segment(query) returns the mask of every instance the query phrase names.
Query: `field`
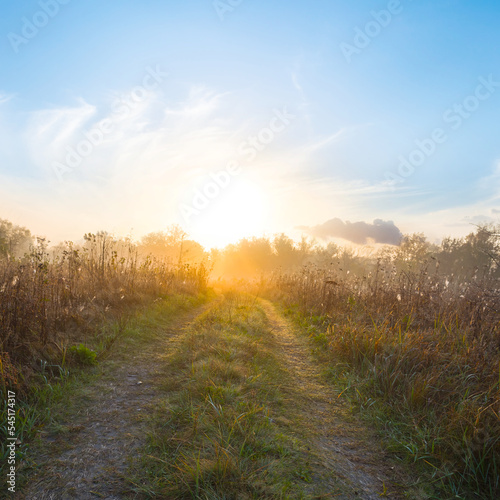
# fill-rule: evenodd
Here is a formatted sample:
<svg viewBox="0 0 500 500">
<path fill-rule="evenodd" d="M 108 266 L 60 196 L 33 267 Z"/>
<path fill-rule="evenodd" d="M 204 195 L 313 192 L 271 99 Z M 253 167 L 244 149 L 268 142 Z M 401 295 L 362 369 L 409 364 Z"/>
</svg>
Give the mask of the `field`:
<svg viewBox="0 0 500 500">
<path fill-rule="evenodd" d="M 0 261 L 0 314 L 2 422 L 8 422 L 7 391 L 16 392 L 16 457 L 18 498 L 32 498 L 38 492 L 58 497 L 195 498 L 499 498 L 498 461 L 500 457 L 500 386 L 498 252 L 497 229 L 484 227 L 462 240 L 446 240 L 437 248 L 420 235 L 407 236 L 400 247 L 357 250 L 292 241 L 286 238 L 245 240 L 222 251 L 206 254 L 177 231 L 151 236 L 139 244 L 101 234 L 87 236 L 80 247 L 69 243 L 51 249 L 40 241 L 22 256 L 5 255 Z M 10 451 L 4 438 L 1 449 L 4 478 Z"/>
</svg>

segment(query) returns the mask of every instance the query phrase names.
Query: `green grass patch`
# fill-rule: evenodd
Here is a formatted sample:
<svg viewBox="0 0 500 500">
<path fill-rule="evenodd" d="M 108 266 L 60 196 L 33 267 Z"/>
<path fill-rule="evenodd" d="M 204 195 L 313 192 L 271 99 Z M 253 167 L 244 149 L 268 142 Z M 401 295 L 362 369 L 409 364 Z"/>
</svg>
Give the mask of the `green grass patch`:
<svg viewBox="0 0 500 500">
<path fill-rule="evenodd" d="M 285 376 L 275 356 L 269 322 L 265 313 L 253 299 L 243 295 L 228 293 L 221 302 L 212 307 L 200 316 L 183 338 L 176 351 L 166 362 L 161 375 L 164 395 L 157 403 L 151 416 L 149 441 L 133 481 L 137 492 L 151 498 L 250 499 L 273 498 L 306 498 L 305 488 L 311 481 L 311 474 L 302 442 L 286 427 L 277 422 L 283 405 L 280 386 Z"/>
</svg>

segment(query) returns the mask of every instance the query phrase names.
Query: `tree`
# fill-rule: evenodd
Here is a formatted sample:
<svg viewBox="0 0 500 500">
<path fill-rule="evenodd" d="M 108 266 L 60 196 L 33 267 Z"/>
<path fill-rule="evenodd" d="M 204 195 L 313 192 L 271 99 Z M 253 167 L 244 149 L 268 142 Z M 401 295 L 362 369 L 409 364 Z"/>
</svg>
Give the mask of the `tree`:
<svg viewBox="0 0 500 500">
<path fill-rule="evenodd" d="M 292 269 L 293 267 L 301 264 L 301 254 L 295 247 L 294 241 L 283 233 L 275 236 L 273 240 L 273 247 L 275 252 L 277 256 L 278 265 L 285 269 Z"/>
<path fill-rule="evenodd" d="M 33 244 L 34 240 L 29 230 L 23 227 L 15 225 L 7 220 L 0 219 L 0 257 L 7 258 L 21 257 L 25 253 L 29 251 L 31 245 Z"/>
<path fill-rule="evenodd" d="M 198 243 L 192 240 L 187 239 L 187 234 L 179 225 L 173 225 L 168 227 L 166 231 L 156 232 L 150 233 L 142 238 L 139 246 L 140 250 L 143 255 L 152 255 L 158 258 L 165 259 L 173 263 L 180 264 L 201 262 L 205 256 L 204 248 Z"/>
<path fill-rule="evenodd" d="M 398 269 L 408 271 L 419 271 L 429 259 L 432 253 L 438 249 L 435 246 L 429 243 L 426 238 L 422 233 L 415 233 L 410 235 L 405 235 L 402 240 L 401 244 L 396 251 L 395 259 L 395 263 Z"/>
<path fill-rule="evenodd" d="M 440 263 L 442 268 L 441 271 L 447 274 L 454 273 L 457 277 L 469 279 L 475 276 L 487 276 L 498 277 L 500 274 L 500 226 L 488 225 L 477 226 L 476 231 L 468 235 L 464 238 L 447 238 L 443 240 L 438 257 Z"/>
</svg>

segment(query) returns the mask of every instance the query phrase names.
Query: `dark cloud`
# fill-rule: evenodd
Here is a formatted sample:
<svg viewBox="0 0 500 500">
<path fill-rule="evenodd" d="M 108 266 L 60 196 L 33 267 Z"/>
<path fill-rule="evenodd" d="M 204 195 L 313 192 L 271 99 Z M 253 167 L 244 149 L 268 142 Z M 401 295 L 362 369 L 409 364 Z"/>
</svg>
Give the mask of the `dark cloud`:
<svg viewBox="0 0 500 500">
<path fill-rule="evenodd" d="M 340 219 L 334 218 L 320 225 L 313 227 L 300 226 L 298 228 L 310 235 L 325 240 L 331 238 L 341 238 L 359 244 L 366 244 L 372 242 L 384 244 L 399 245 L 403 236 L 400 230 L 394 225 L 393 221 L 385 221 L 377 219 L 371 224 L 364 222 L 344 222 Z"/>
</svg>

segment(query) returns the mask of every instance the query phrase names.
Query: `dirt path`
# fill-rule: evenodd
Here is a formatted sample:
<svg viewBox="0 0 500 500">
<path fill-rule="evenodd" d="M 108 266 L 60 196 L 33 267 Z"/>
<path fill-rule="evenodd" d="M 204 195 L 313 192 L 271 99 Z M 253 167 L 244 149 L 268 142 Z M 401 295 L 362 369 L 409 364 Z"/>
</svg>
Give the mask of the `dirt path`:
<svg viewBox="0 0 500 500">
<path fill-rule="evenodd" d="M 294 405 L 294 412 L 312 437 L 311 452 L 315 459 L 314 465 L 318 475 L 314 481 L 327 481 L 332 491 L 331 498 L 359 498 L 373 500 L 382 498 L 403 498 L 403 492 L 398 485 L 405 482 L 400 474 L 385 455 L 377 439 L 355 421 L 343 405 L 334 389 L 323 382 L 320 371 L 312 357 L 307 340 L 296 334 L 288 321 L 279 314 L 270 302 L 262 300 L 261 303 L 272 325 L 276 343 L 279 347 L 277 352 L 290 376 L 291 383 L 283 388 L 283 392 L 287 394 Z M 340 493 L 347 488 L 348 493 Z"/>
<path fill-rule="evenodd" d="M 143 416 L 157 392 L 154 379 L 162 357 L 175 348 L 176 342 L 188 326 L 207 306 L 203 306 L 182 316 L 162 332 L 162 336 L 147 344 L 143 343 L 136 353 L 127 352 L 115 362 L 111 361 L 103 377 L 93 384 L 87 401 L 81 405 L 79 413 L 65 427 L 64 432 L 59 432 L 56 437 L 46 436 L 45 441 L 50 441 L 32 458 L 38 465 L 38 471 L 21 493 L 14 498 L 32 500 L 95 499 L 99 498 L 111 500 L 131 497 L 130 484 L 126 484 L 124 476 L 128 466 L 140 447 L 145 444 L 146 430 Z"/>
<path fill-rule="evenodd" d="M 210 303 L 180 317 L 150 341 L 142 342 L 137 352 L 121 347 L 122 352 L 106 363 L 102 376 L 89 386 L 87 399 L 77 406 L 79 410 L 71 422 L 67 422 L 62 432 L 44 438 L 44 445 L 35 452 L 33 460 L 38 464 L 38 470 L 22 493 L 14 497 L 22 500 L 109 499 L 134 498 L 130 482 L 126 480 L 128 467 L 146 442 L 146 415 L 151 404 L 159 395 L 158 385 L 161 381 L 161 368 L 170 354 L 174 352 L 186 328 Z M 290 419 L 291 430 L 306 439 L 312 474 L 311 495 L 315 486 L 321 485 L 321 490 L 332 492 L 320 498 L 368 499 L 403 498 L 403 491 L 396 485 L 407 482 L 384 454 L 378 440 L 352 418 L 333 388 L 323 382 L 321 374 L 312 357 L 308 341 L 296 333 L 288 321 L 279 314 L 270 302 L 261 299 L 261 304 L 272 326 L 276 354 L 288 375 L 286 383 L 280 387 Z"/>
</svg>

